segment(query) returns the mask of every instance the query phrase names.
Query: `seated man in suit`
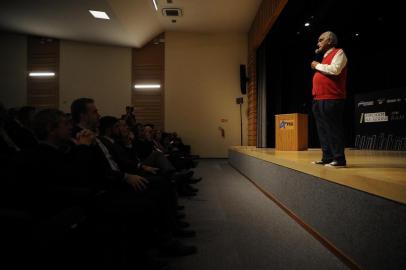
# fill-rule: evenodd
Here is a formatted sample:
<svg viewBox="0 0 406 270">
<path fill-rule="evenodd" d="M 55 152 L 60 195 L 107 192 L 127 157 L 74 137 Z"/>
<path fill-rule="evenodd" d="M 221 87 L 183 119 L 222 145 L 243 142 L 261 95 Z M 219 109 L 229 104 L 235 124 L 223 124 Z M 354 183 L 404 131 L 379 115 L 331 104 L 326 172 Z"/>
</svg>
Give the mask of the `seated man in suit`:
<svg viewBox="0 0 406 270">
<path fill-rule="evenodd" d="M 34 118 L 33 127 L 35 134 L 39 141 L 38 145 L 33 148 L 24 151 L 21 156 L 22 166 L 25 170 L 21 173 L 24 177 L 20 178 L 20 183 L 24 183 L 25 187 L 30 186 L 29 190 L 34 192 L 32 194 L 38 198 L 32 201 L 41 205 L 29 204 L 37 210 L 42 211 L 47 211 L 49 207 L 61 208 L 74 203 L 74 198 L 67 198 L 74 195 L 68 190 L 63 187 L 83 187 L 85 182 L 84 178 L 88 177 L 86 162 L 90 162 L 91 154 L 88 147 L 91 143 L 93 139 L 93 134 L 84 132 L 81 133 L 76 141 L 77 146 L 68 153 L 60 152 L 60 147 L 70 139 L 70 129 L 65 117 L 64 113 L 55 109 L 47 109 L 37 113 Z M 52 191 L 56 193 L 54 198 L 47 198 L 47 194 L 51 196 Z M 37 181 L 32 181 L 32 179 L 40 179 Z M 37 196 L 43 192 L 48 193 Z M 62 194 L 66 190 L 67 194 Z M 61 190 L 61 194 L 57 192 Z"/>
<path fill-rule="evenodd" d="M 125 122 L 120 122 L 118 131 L 116 138 L 117 143 L 122 145 L 122 146 L 126 151 L 128 156 L 144 165 L 155 167 L 159 168 L 161 173 L 171 179 L 175 182 L 179 196 L 195 196 L 198 190 L 189 185 L 193 172 L 190 171 L 180 172 L 181 169 L 176 170 L 169 158 L 163 152 L 156 149 L 152 141 L 152 131 L 153 133 L 152 125 L 146 125 L 143 127 L 138 124 L 137 133 L 134 139 L 130 138 L 129 135 L 128 127 Z"/>
<path fill-rule="evenodd" d="M 30 221 L 33 239 L 27 239 L 27 245 L 33 249 L 29 252 L 32 257 L 31 265 L 53 267 L 59 268 L 60 261 L 66 261 L 69 256 L 72 268 L 79 257 L 76 252 L 78 248 L 72 248 L 75 244 L 69 241 L 75 237 L 73 226 L 82 226 L 83 222 L 87 217 L 85 209 L 88 200 L 93 194 L 91 190 L 86 188 L 79 182 L 86 174 L 74 165 L 87 156 L 86 149 L 81 147 L 87 145 L 92 141 L 89 136 L 81 137 L 78 141 L 79 146 L 76 153 L 76 157 L 68 155 L 58 149 L 65 141 L 69 139 L 70 131 L 64 117 L 64 113 L 54 109 L 48 109 L 37 113 L 34 118 L 33 127 L 35 134 L 39 141 L 38 145 L 30 149 L 22 151 L 14 165 L 14 176 L 13 181 L 15 185 L 14 202 L 11 208 L 26 213 L 31 217 Z M 80 247 L 86 243 L 81 240 Z"/>
<path fill-rule="evenodd" d="M 16 117 L 9 120 L 12 120 L 6 125 L 6 129 L 10 137 L 16 144 L 20 149 L 29 149 L 35 147 L 37 144 L 37 140 L 32 130 L 32 120 L 36 110 L 34 107 L 29 106 L 25 106 L 20 108 L 17 112 Z"/>
<path fill-rule="evenodd" d="M 146 164 L 150 166 L 159 168 L 163 174 L 168 175 L 173 174 L 176 170 L 172 164 L 167 158 L 164 153 L 156 150 L 154 145 L 152 141 L 152 125 L 149 124 L 144 126 L 137 124 L 137 128 L 136 132 L 135 137 L 132 141 L 132 150 L 139 160 Z"/>
<path fill-rule="evenodd" d="M 103 143 L 96 136 L 93 145 L 93 150 L 95 150 L 94 163 L 96 164 L 95 171 L 99 173 L 99 179 L 111 179 L 110 184 L 115 185 L 118 183 L 125 182 L 132 186 L 136 191 L 146 189 L 147 180 L 137 175 L 123 173 L 115 162 Z M 74 101 L 71 106 L 71 112 L 73 124 L 71 135 L 73 140 L 76 140 L 79 133 L 84 130 L 90 130 L 96 134 L 98 128 L 100 116 L 93 100 L 88 98 L 82 98 Z M 100 167 L 96 167 L 101 164 L 104 165 Z"/>
<path fill-rule="evenodd" d="M 110 140 L 108 140 L 105 135 L 96 137 L 92 147 L 94 151 L 94 167 L 98 172 L 100 178 L 109 179 L 112 186 L 127 184 L 134 187 L 134 189 L 142 192 L 137 192 L 124 197 L 131 201 L 132 197 L 144 196 L 155 203 L 161 214 L 157 223 L 161 229 L 174 230 L 174 225 L 172 217 L 170 216 L 171 212 L 167 210 L 165 204 L 170 206 L 167 200 L 169 198 L 167 185 L 162 185 L 165 181 L 157 181 L 150 176 L 147 178 L 134 173 L 138 171 L 125 171 L 119 166 L 120 162 L 115 153 Z M 74 101 L 71 106 L 71 113 L 74 124 L 72 136 L 75 138 L 80 130 L 87 129 L 95 130 L 100 124 L 98 111 L 93 100 L 86 98 L 82 98 Z M 188 255 L 196 252 L 196 248 L 192 246 L 185 246 L 178 244 L 168 246 L 172 247 L 164 250 L 171 255 Z M 177 233 L 184 236 L 188 236 L 192 233 L 178 230 Z M 123 196 L 120 192 L 118 198 L 122 200 Z M 126 204 L 124 200 L 123 208 Z M 165 194 L 161 197 L 159 194 Z"/>
<path fill-rule="evenodd" d="M 177 198 L 175 190 L 170 180 L 167 175 L 163 174 L 156 168 L 144 164 L 137 159 L 131 159 L 130 156 L 124 147 L 115 141 L 120 140 L 120 122 L 117 118 L 110 116 L 105 116 L 100 119 L 99 132 L 100 130 L 100 139 L 110 152 L 112 155 L 114 160 L 116 160 L 120 168 L 124 171 L 141 175 L 149 181 L 149 188 L 161 191 L 157 199 L 162 201 L 162 206 L 169 207 L 163 213 L 170 213 L 168 219 L 175 217 L 177 206 Z M 181 234 L 184 235 L 193 235 L 194 233 L 190 232 L 175 230 L 175 235 Z"/>
<path fill-rule="evenodd" d="M 110 116 L 105 116 L 100 119 L 99 134 L 100 134 L 99 139 L 107 146 L 113 155 L 115 160 L 117 160 L 119 166 L 121 170 L 128 172 L 133 172 L 136 174 L 144 174 L 149 173 L 153 175 L 157 175 L 159 168 L 154 167 L 144 164 L 135 156 L 130 156 L 126 150 L 121 144 L 117 143 L 120 139 L 120 131 L 122 123 L 117 118 Z"/>
<path fill-rule="evenodd" d="M 8 205 L 13 198 L 12 194 L 10 194 L 10 190 L 13 185 L 11 179 L 13 178 L 13 174 L 10 169 L 12 164 L 13 160 L 21 150 L 10 137 L 5 129 L 5 126 L 8 121 L 8 116 L 7 111 L 4 106 L 0 102 L 0 179 L 1 177 L 0 186 L 0 208 L 6 205 Z"/>
<path fill-rule="evenodd" d="M 21 150 L 10 136 L 6 130 L 6 125 L 8 121 L 8 117 L 7 112 L 4 106 L 0 102 L 0 157 L 5 160 L 11 154 L 15 154 L 15 153 L 20 151 Z"/>
<path fill-rule="evenodd" d="M 119 254 L 123 249 L 126 253 L 117 256 L 131 256 L 131 260 L 136 260 L 135 264 L 140 265 L 146 264 L 146 251 L 153 236 L 152 227 L 155 221 L 151 213 L 156 211 L 154 206 L 148 199 L 141 197 L 133 197 L 129 199 L 122 198 L 127 194 L 131 194 L 130 190 L 125 191 L 127 184 L 116 184 L 115 189 L 124 191 L 119 193 L 115 190 L 107 190 L 102 193 L 88 178 L 93 178 L 92 163 L 93 155 L 92 144 L 94 140 L 94 133 L 86 129 L 79 132 L 67 152 L 62 146 L 70 140 L 71 127 L 64 113 L 54 109 L 49 109 L 38 112 L 35 116 L 33 126 L 40 145 L 26 152 L 22 166 L 26 168 L 19 181 L 28 192 L 25 195 L 29 205 L 29 211 L 42 219 L 56 214 L 64 209 L 75 209 L 62 216 L 62 220 L 72 214 L 71 219 L 79 218 L 81 208 L 84 213 L 82 218 L 86 218 L 86 237 L 101 229 L 106 230 L 106 225 L 112 230 L 116 231 L 116 237 L 106 237 L 115 234 L 109 233 L 103 237 L 111 242 L 99 243 L 99 247 L 94 246 L 89 238 L 89 243 L 83 243 L 91 246 L 91 251 L 104 252 L 98 248 L 111 249 Z M 95 263 L 104 261 L 97 252 L 89 256 L 95 258 L 90 262 Z M 121 200 L 114 199 L 117 195 Z M 56 227 L 53 223 L 51 228 Z M 72 250 L 69 246 L 65 248 Z M 113 262 L 117 263 L 117 259 Z"/>
</svg>

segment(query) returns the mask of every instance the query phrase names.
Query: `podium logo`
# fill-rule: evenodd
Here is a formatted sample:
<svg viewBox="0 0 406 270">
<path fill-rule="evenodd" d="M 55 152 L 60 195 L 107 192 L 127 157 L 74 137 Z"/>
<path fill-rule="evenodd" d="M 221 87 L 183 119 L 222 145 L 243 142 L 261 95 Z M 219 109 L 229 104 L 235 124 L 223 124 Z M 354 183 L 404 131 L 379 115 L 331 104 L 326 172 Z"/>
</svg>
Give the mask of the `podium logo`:
<svg viewBox="0 0 406 270">
<path fill-rule="evenodd" d="M 385 112 L 377 112 L 375 113 L 361 113 L 360 123 L 367 123 L 382 122 L 386 122 L 389 120 L 388 117 Z"/>
<path fill-rule="evenodd" d="M 281 120 L 279 124 L 279 128 L 282 129 L 293 129 L 294 125 L 294 124 L 293 120 Z"/>
</svg>

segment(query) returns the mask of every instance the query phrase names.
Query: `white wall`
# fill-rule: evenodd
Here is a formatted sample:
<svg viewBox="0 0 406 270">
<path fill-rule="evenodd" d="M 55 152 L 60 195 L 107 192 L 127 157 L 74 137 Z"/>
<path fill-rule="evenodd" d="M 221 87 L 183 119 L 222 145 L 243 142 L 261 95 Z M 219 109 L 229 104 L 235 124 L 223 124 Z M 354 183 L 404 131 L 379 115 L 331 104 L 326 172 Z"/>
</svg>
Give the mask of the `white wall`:
<svg viewBox="0 0 406 270">
<path fill-rule="evenodd" d="M 166 36 L 165 55 L 165 130 L 178 132 L 187 144 L 192 145 L 193 152 L 204 157 L 226 157 L 228 146 L 240 144 L 240 128 L 239 105 L 235 104 L 235 98 L 241 96 L 239 82 L 239 65 L 247 62 L 247 36 L 242 34 L 207 34 L 168 32 Z M 81 97 L 91 97 L 95 99 L 101 115 L 110 115 L 119 116 L 124 113 L 125 106 L 131 104 L 131 48 L 107 46 L 61 40 L 60 45 L 60 85 L 59 90 L 60 108 L 68 113 L 72 100 Z M 1 34 L 0 51 L 1 60 L 0 99 L 6 107 L 22 106 L 26 104 L 26 74 L 27 56 L 26 37 L 22 35 Z M 247 143 L 247 97 L 244 95 L 243 118 L 244 145 Z M 225 129 L 225 138 L 221 137 L 220 127 Z"/>
<path fill-rule="evenodd" d="M 2 102 L 6 108 L 25 106 L 27 102 L 26 88 L 27 72 L 26 73 L 27 65 L 27 38 L 23 35 L 4 33 L 0 33 L 0 102 Z"/>
<path fill-rule="evenodd" d="M 125 113 L 125 106 L 131 104 L 131 48 L 127 48 L 112 46 L 105 46 L 79 42 L 66 41 L 62 40 L 60 44 L 60 108 L 66 112 L 70 111 L 70 105 L 75 98 L 86 97 L 94 98 L 97 106 L 101 115 L 107 115 L 120 116 Z"/>
<path fill-rule="evenodd" d="M 240 118 L 239 107 L 234 99 L 241 96 L 239 80 L 239 64 L 246 64 L 247 54 L 247 36 L 243 34 L 204 34 L 173 32 L 167 32 L 165 38 L 165 130 L 170 131 L 175 131 L 183 138 L 185 143 L 190 144 L 193 152 L 204 157 L 227 157 L 227 150 L 230 145 L 240 145 Z M 243 138 L 245 146 L 247 142 L 247 119 L 246 115 L 247 107 L 247 97 L 244 95 L 243 118 Z M 225 130 L 225 138 L 221 137 L 220 127 Z M 228 122 L 221 122 L 222 118 Z"/>
</svg>

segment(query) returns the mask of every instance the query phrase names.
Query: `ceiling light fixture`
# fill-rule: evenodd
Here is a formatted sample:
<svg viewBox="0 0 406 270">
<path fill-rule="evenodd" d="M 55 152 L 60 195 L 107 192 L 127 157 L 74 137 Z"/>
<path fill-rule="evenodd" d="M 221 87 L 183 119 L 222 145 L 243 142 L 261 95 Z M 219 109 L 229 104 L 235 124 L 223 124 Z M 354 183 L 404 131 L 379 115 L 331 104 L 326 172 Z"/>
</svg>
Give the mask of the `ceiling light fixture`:
<svg viewBox="0 0 406 270">
<path fill-rule="evenodd" d="M 136 84 L 135 83 L 134 88 L 139 89 L 157 89 L 161 88 L 161 85 L 159 84 Z"/>
<path fill-rule="evenodd" d="M 155 9 L 158 10 L 157 1 L 158 0 L 152 0 L 154 5 Z"/>
<path fill-rule="evenodd" d="M 55 73 L 53 72 L 30 72 L 29 75 L 31 77 L 50 77 L 55 76 Z"/>
<path fill-rule="evenodd" d="M 101 19 L 108 20 L 110 19 L 106 12 L 102 11 L 89 10 L 90 13 L 96 18 Z"/>
<path fill-rule="evenodd" d="M 310 25 L 309 21 L 308 23 L 307 21 L 304 25 L 305 27 L 309 27 Z"/>
</svg>

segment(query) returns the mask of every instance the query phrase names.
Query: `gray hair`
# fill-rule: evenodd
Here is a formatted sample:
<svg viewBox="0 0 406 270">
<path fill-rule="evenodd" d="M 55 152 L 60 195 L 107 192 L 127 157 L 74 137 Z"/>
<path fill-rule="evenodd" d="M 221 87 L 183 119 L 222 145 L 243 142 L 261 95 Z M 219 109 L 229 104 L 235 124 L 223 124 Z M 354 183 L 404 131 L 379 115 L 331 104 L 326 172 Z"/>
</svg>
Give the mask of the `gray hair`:
<svg viewBox="0 0 406 270">
<path fill-rule="evenodd" d="M 33 130 L 38 140 L 46 140 L 51 132 L 55 129 L 57 128 L 61 121 L 65 118 L 65 114 L 61 111 L 56 109 L 43 109 L 35 114 L 33 121 Z"/>
<path fill-rule="evenodd" d="M 328 31 L 326 32 L 325 32 L 328 36 L 329 40 L 330 39 L 332 47 L 333 46 L 337 46 L 338 42 L 338 40 L 336 34 L 332 33 L 334 32 Z"/>
</svg>

